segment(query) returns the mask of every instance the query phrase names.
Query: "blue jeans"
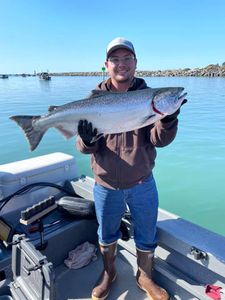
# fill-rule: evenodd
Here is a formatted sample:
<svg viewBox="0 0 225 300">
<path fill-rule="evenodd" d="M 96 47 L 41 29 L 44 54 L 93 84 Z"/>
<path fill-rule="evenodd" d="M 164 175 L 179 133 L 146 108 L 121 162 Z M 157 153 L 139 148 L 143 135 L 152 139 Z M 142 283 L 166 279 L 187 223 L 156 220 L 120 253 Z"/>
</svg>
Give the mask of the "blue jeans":
<svg viewBox="0 0 225 300">
<path fill-rule="evenodd" d="M 121 218 L 123 217 L 128 204 L 131 215 L 134 231 L 134 240 L 138 249 L 145 251 L 154 251 L 157 243 L 156 234 L 156 226 L 158 210 L 158 194 L 154 178 L 152 175 L 143 182 L 131 188 L 118 190 L 113 190 L 102 186 L 96 183 L 94 187 L 94 196 L 97 219 L 99 225 L 98 232 L 99 243 L 102 245 L 108 245 L 117 241 L 121 236 L 120 228 Z"/>
</svg>

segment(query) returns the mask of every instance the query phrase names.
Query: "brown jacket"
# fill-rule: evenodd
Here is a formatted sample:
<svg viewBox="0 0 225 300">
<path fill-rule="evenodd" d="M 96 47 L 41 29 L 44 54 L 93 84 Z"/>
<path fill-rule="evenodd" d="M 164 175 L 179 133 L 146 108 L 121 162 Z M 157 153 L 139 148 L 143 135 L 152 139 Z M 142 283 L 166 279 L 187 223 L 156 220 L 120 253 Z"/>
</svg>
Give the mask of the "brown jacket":
<svg viewBox="0 0 225 300">
<path fill-rule="evenodd" d="M 96 182 L 106 187 L 113 189 L 125 189 L 133 186 L 141 182 L 150 175 L 155 164 L 156 152 L 155 147 L 163 147 L 171 143 L 176 136 L 178 120 L 176 119 L 168 123 L 164 123 L 160 121 L 140 129 L 128 132 L 116 134 L 108 134 L 101 138 L 92 145 L 88 146 L 83 143 L 82 139 L 78 136 L 76 144 L 78 150 L 86 154 L 91 154 L 91 164 L 94 176 Z M 128 91 L 147 88 L 146 82 L 140 78 L 135 78 L 133 85 Z M 98 85 L 97 89 L 106 90 L 110 91 L 109 84 L 110 80 L 104 81 Z"/>
</svg>

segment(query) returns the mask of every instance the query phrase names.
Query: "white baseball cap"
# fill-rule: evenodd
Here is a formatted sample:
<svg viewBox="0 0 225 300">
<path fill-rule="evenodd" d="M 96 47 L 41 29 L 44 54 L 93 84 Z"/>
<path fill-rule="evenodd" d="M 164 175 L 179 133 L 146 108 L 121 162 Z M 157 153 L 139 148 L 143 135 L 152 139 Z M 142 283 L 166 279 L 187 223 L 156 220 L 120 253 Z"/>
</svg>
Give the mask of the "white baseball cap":
<svg viewBox="0 0 225 300">
<path fill-rule="evenodd" d="M 110 55 L 114 50 L 123 48 L 128 50 L 134 54 L 134 56 L 136 56 L 133 44 L 128 40 L 124 38 L 120 37 L 114 39 L 108 44 L 106 52 L 106 58 L 108 59 Z"/>
</svg>

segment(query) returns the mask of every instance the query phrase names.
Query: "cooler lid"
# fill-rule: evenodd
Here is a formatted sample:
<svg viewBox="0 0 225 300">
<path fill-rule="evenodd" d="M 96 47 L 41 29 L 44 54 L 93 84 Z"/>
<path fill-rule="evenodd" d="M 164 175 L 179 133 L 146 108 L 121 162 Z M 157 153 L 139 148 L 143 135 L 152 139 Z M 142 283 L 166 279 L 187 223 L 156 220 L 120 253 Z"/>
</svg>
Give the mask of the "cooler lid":
<svg viewBox="0 0 225 300">
<path fill-rule="evenodd" d="M 33 177 L 43 173 L 44 172 L 48 173 L 48 172 L 58 168 L 68 168 L 69 170 L 71 164 L 74 164 L 75 161 L 73 156 L 63 153 L 58 152 L 45 155 L 35 157 L 23 160 L 5 164 L 0 166 L 1 173 L 0 176 L 0 180 L 1 184 L 9 184 L 12 182 L 21 181 L 21 177 Z"/>
</svg>

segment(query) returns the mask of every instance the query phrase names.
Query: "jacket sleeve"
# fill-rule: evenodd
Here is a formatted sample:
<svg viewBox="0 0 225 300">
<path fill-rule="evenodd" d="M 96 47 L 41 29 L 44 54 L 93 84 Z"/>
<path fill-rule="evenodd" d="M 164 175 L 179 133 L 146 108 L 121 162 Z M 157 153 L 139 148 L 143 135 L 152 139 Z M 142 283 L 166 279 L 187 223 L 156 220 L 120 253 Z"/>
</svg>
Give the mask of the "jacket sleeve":
<svg viewBox="0 0 225 300">
<path fill-rule="evenodd" d="M 98 141 L 97 141 L 90 145 L 86 145 L 80 137 L 78 134 L 76 141 L 76 147 L 81 153 L 88 154 L 92 154 L 96 152 L 97 152 L 99 145 Z"/>
<path fill-rule="evenodd" d="M 171 143 L 174 139 L 176 137 L 178 126 L 178 119 L 176 118 L 170 122 L 164 123 L 160 121 L 160 120 L 155 123 L 153 127 L 150 131 L 150 140 L 152 144 L 156 147 L 164 147 Z"/>
</svg>

